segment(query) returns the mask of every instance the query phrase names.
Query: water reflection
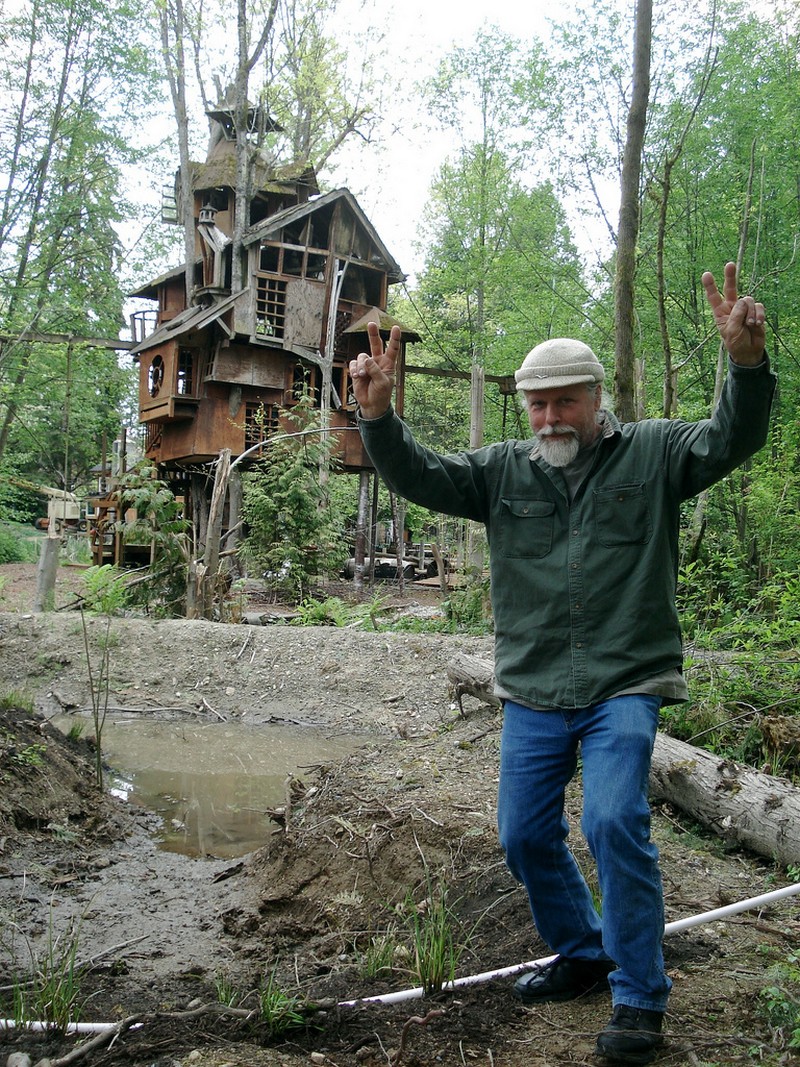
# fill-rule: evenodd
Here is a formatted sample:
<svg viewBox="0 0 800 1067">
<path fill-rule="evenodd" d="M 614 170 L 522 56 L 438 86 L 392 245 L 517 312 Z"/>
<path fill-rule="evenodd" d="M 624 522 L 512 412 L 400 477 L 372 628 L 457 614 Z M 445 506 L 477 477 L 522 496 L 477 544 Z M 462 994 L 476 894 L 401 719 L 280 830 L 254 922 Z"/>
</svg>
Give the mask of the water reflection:
<svg viewBox="0 0 800 1067">
<path fill-rule="evenodd" d="M 276 827 L 265 812 L 284 806 L 286 777 L 292 773 L 303 778 L 303 768 L 342 758 L 364 742 L 349 736 L 331 737 L 311 728 L 271 725 L 255 727 L 232 723 L 163 722 L 146 716 L 107 722 L 102 733 L 104 761 L 113 769 L 108 781 L 114 795 L 158 813 L 164 822 L 159 844 L 165 849 L 197 856 L 236 857 L 261 846 Z M 67 732 L 75 718 L 66 718 L 55 723 Z"/>
</svg>

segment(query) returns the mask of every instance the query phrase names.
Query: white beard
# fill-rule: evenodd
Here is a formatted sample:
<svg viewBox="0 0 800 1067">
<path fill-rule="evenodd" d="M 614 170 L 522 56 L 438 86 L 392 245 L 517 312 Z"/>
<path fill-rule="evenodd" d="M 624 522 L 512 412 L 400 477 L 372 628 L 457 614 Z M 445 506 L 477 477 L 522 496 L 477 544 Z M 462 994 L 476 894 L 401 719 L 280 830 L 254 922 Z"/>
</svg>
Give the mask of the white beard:
<svg viewBox="0 0 800 1067">
<path fill-rule="evenodd" d="M 576 433 L 565 440 L 562 436 L 554 440 L 550 434 L 543 432 L 537 435 L 542 458 L 553 467 L 565 467 L 574 461 L 580 449 L 580 441 Z"/>
</svg>

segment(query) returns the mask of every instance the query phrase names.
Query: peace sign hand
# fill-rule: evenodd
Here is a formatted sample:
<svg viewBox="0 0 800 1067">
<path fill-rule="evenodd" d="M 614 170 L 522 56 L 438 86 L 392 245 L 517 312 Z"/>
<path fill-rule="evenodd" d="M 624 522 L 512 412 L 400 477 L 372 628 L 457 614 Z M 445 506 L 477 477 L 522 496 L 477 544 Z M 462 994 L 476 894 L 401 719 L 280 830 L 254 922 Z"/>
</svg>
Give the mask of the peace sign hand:
<svg viewBox="0 0 800 1067">
<path fill-rule="evenodd" d="M 755 366 L 763 361 L 765 346 L 765 316 L 764 307 L 750 296 L 737 297 L 736 265 L 730 262 L 725 265 L 723 291 L 720 295 L 713 274 L 707 271 L 702 276 L 702 283 L 722 341 L 731 358 L 735 363 L 746 366 Z"/>
<path fill-rule="evenodd" d="M 400 342 L 401 332 L 398 325 L 392 326 L 389 339 L 384 350 L 377 322 L 368 322 L 367 328 L 370 347 L 370 353 L 360 353 L 348 366 L 355 398 L 359 405 L 362 417 L 366 419 L 378 418 L 388 410 L 394 388 L 396 363 L 400 352 Z"/>
</svg>

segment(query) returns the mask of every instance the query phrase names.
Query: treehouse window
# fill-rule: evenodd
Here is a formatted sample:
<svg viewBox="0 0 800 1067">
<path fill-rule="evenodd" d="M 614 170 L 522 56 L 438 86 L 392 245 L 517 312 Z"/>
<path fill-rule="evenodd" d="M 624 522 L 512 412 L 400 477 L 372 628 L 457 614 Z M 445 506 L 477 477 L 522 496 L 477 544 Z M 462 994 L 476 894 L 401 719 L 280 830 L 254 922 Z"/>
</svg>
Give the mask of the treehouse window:
<svg viewBox="0 0 800 1067">
<path fill-rule="evenodd" d="M 155 355 L 152 360 L 149 370 L 148 377 L 148 384 L 150 396 L 157 397 L 164 381 L 164 361 L 161 355 Z"/>
<path fill-rule="evenodd" d="M 339 365 L 334 365 L 332 369 L 332 386 L 338 396 L 338 407 L 348 410 L 354 410 L 356 404 L 352 389 L 351 379 L 345 366 Z M 332 403 L 336 404 L 336 400 L 332 397 Z"/>
<path fill-rule="evenodd" d="M 280 259 L 280 250 L 277 246 L 263 245 L 260 250 L 259 266 L 260 270 L 269 273 L 279 273 Z"/>
<path fill-rule="evenodd" d="M 283 268 L 282 273 L 288 275 L 299 277 L 303 275 L 303 264 L 304 256 L 303 251 L 295 249 L 284 249 L 283 254 Z"/>
<path fill-rule="evenodd" d="M 245 418 L 245 447 L 249 448 L 267 439 L 269 435 L 277 431 L 279 427 L 278 406 L 273 404 L 260 404 L 250 403 L 246 405 Z"/>
<path fill-rule="evenodd" d="M 315 406 L 319 406 L 317 382 L 317 368 L 298 363 L 293 366 L 292 396 L 295 401 L 307 394 Z"/>
<path fill-rule="evenodd" d="M 193 394 L 193 372 L 194 354 L 192 350 L 188 348 L 180 348 L 178 358 L 177 387 L 177 394 L 186 396 Z"/>
<path fill-rule="evenodd" d="M 380 271 L 359 266 L 351 262 L 348 267 L 343 282 L 341 295 L 342 299 L 364 304 L 378 306 L 382 304 L 384 274 Z"/>
<path fill-rule="evenodd" d="M 286 308 L 286 282 L 275 278 L 257 277 L 256 307 L 256 337 L 273 337 L 281 340 L 284 336 Z"/>
<path fill-rule="evenodd" d="M 229 204 L 229 194 L 227 189 L 223 188 L 211 188 L 199 192 L 201 203 L 205 206 L 213 207 L 216 211 L 227 211 Z"/>
<path fill-rule="evenodd" d="M 259 250 L 258 271 L 265 273 L 308 278 L 319 281 L 324 281 L 328 257 L 327 252 L 319 248 L 310 249 L 301 245 L 292 247 L 287 243 L 283 245 L 264 243 Z"/>
</svg>

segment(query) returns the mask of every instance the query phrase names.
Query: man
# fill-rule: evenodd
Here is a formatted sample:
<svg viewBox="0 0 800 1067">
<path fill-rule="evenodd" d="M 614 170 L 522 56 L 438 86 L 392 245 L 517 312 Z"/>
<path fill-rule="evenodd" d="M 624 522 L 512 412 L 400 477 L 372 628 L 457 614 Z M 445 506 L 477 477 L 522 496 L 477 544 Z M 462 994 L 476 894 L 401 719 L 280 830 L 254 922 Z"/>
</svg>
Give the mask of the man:
<svg viewBox="0 0 800 1067">
<path fill-rule="evenodd" d="M 510 871 L 526 886 L 535 925 L 556 959 L 516 980 L 514 994 L 527 1005 L 573 999 L 609 982 L 614 1014 L 597 1041 L 597 1053 L 620 1063 L 648 1063 L 657 1053 L 670 986 L 662 955 L 664 913 L 657 849 L 650 839 L 649 771 L 660 706 L 687 698 L 675 597 L 680 505 L 730 472 L 764 444 L 775 381 L 765 355 L 764 308 L 750 297 L 737 298 L 736 265 L 728 263 L 721 294 L 709 272 L 702 284 L 730 359 L 723 394 L 712 418 L 695 423 L 656 419 L 621 426 L 602 406 L 603 367 L 589 347 L 572 339 L 548 340 L 531 350 L 515 377 L 525 398 L 533 440 L 505 442 L 447 457 L 418 446 L 390 406 L 400 333 L 394 328 L 384 351 L 376 326 L 369 329 L 370 350 L 349 364 L 363 440 L 379 472 L 394 491 L 427 507 L 485 523 L 489 543 L 497 691 L 504 704 L 498 809 L 500 839 Z M 568 846 L 563 793 L 575 770 L 580 749 L 584 797 L 582 827 L 597 867 L 602 904 L 602 921 Z"/>
</svg>

